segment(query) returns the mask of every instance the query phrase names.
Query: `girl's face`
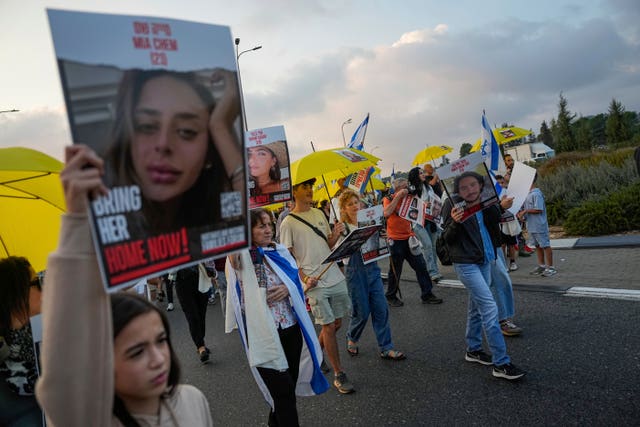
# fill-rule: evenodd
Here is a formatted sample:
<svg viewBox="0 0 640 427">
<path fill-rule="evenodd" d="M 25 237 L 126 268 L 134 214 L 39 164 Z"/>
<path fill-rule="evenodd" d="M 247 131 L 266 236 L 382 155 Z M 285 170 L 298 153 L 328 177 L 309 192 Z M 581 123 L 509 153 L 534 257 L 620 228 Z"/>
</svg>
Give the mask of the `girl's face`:
<svg viewBox="0 0 640 427">
<path fill-rule="evenodd" d="M 157 408 L 161 394 L 167 390 L 171 358 L 167 334 L 159 314 L 153 310 L 132 319 L 114 339 L 115 392 L 123 401 L 130 412 L 147 413 L 149 409 Z"/>
<path fill-rule="evenodd" d="M 252 241 L 254 245 L 260 247 L 264 247 L 271 243 L 273 234 L 271 218 L 266 214 L 262 214 L 259 221 L 256 225 L 252 227 Z"/>
<path fill-rule="evenodd" d="M 134 132 L 131 149 L 133 165 L 144 195 L 152 201 L 163 202 L 174 200 L 178 198 L 195 184 L 205 164 L 209 138 L 208 128 L 209 116 L 206 106 L 192 88 L 186 83 L 166 75 L 149 81 L 144 85 L 134 112 Z"/>
<path fill-rule="evenodd" d="M 357 218 L 357 213 L 360 208 L 360 201 L 358 197 L 354 196 L 349 198 L 343 206 L 342 209 L 344 211 L 351 221 L 355 221 Z"/>
<path fill-rule="evenodd" d="M 258 177 L 267 176 L 268 178 L 270 168 L 276 165 L 276 158 L 267 148 L 261 147 L 250 147 L 248 150 L 248 164 L 250 171 L 250 175 L 254 177 Z"/>
</svg>

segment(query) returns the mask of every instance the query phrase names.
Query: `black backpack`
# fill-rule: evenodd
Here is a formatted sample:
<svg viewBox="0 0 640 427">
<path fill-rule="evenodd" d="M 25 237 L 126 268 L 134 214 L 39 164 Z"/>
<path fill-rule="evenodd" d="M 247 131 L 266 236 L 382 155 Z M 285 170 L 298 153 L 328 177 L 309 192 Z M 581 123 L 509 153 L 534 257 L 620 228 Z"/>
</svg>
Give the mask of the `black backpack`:
<svg viewBox="0 0 640 427">
<path fill-rule="evenodd" d="M 440 234 L 436 241 L 436 253 L 440 261 L 443 266 L 448 266 L 452 264 L 448 247 L 444 239 L 443 234 Z"/>
</svg>

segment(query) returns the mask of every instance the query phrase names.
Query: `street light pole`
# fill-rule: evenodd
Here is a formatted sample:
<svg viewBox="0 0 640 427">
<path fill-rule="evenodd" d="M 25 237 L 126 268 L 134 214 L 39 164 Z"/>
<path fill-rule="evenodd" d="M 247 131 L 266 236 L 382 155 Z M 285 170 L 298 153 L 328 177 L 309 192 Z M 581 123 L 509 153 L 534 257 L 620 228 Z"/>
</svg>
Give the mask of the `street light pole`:
<svg viewBox="0 0 640 427">
<path fill-rule="evenodd" d="M 352 120 L 350 117 L 349 119 L 342 123 L 341 129 L 343 141 L 343 146 L 347 147 L 346 146 L 346 142 L 344 132 L 344 125 L 352 122 Z"/>
<path fill-rule="evenodd" d="M 243 119 L 243 124 L 246 132 L 248 129 L 245 107 L 243 90 L 242 86 L 240 70 L 239 61 L 240 56 L 245 53 L 261 49 L 262 45 L 253 47 L 253 48 L 238 52 L 239 48 L 240 38 L 235 38 L 235 42 L 237 58 L 238 77 L 238 81 L 240 90 L 241 100 L 241 104 Z"/>
</svg>

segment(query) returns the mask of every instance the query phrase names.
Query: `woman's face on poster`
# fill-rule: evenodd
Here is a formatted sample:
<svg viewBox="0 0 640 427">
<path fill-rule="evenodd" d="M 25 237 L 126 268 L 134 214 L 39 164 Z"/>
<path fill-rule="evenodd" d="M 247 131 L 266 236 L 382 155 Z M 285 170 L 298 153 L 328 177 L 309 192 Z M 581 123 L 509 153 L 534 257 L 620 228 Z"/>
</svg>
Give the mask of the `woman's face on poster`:
<svg viewBox="0 0 640 427">
<path fill-rule="evenodd" d="M 277 162 L 275 157 L 271 151 L 264 147 L 250 147 L 248 150 L 248 164 L 250 171 L 250 176 L 257 177 L 269 176 L 269 171 Z"/>
<path fill-rule="evenodd" d="M 135 172 L 139 179 L 142 191 L 146 198 L 158 202 L 166 202 L 178 198 L 195 184 L 205 164 L 209 140 L 208 128 L 209 116 L 206 105 L 188 84 L 169 76 L 163 76 L 148 81 L 143 87 L 137 104 L 134 108 L 134 134 L 131 146 L 131 153 Z"/>
</svg>

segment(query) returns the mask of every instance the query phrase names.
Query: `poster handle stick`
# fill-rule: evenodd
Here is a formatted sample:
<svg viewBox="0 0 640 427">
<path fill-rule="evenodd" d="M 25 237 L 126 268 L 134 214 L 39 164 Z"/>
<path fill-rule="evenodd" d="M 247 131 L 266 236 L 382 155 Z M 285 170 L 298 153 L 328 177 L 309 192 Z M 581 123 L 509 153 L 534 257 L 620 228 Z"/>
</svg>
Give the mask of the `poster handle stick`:
<svg viewBox="0 0 640 427">
<path fill-rule="evenodd" d="M 320 273 L 317 277 L 318 280 L 322 277 L 325 272 L 334 264 L 334 261 L 331 261 Z"/>
</svg>

